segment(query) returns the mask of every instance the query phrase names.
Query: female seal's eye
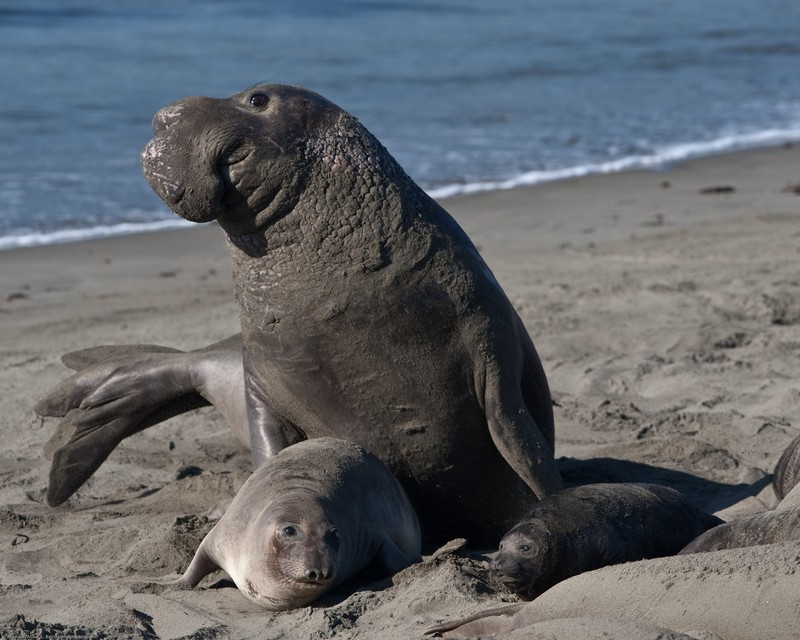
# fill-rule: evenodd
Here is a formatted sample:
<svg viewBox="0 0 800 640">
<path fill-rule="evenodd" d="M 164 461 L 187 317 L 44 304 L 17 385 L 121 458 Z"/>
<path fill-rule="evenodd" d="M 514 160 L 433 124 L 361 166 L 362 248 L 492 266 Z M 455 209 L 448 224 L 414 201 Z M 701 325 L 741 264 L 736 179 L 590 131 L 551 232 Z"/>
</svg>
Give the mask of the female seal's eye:
<svg viewBox="0 0 800 640">
<path fill-rule="evenodd" d="M 264 106 L 268 102 L 269 98 L 264 94 L 260 93 L 256 93 L 251 95 L 249 99 L 249 103 L 251 106 L 258 107 Z"/>
<path fill-rule="evenodd" d="M 528 545 L 521 545 L 519 549 L 520 549 L 521 552 L 526 553 L 530 551 L 530 546 Z"/>
<path fill-rule="evenodd" d="M 288 525 L 283 527 L 281 531 L 285 536 L 290 537 L 295 536 L 297 532 L 295 527 Z"/>
</svg>

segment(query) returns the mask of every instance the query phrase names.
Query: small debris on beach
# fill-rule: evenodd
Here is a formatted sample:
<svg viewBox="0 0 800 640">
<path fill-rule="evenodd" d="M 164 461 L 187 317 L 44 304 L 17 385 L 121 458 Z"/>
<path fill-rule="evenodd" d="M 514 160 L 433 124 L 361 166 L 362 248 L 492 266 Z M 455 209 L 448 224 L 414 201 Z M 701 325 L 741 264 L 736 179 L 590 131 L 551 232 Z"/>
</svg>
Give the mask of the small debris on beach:
<svg viewBox="0 0 800 640">
<path fill-rule="evenodd" d="M 782 190 L 783 193 L 790 193 L 800 195 L 800 182 L 795 183 L 790 183 L 785 186 Z"/>
<path fill-rule="evenodd" d="M 735 187 L 728 185 L 722 185 L 720 186 L 711 186 L 700 189 L 699 193 L 704 195 L 713 194 L 726 194 L 733 193 L 736 191 Z"/>
</svg>

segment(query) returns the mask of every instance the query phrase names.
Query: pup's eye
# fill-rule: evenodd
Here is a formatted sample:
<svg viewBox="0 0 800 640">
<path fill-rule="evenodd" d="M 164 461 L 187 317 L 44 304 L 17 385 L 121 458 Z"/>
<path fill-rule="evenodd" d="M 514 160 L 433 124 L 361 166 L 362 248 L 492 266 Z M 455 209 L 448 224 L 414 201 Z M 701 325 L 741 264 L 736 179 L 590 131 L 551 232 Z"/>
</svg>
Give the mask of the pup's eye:
<svg viewBox="0 0 800 640">
<path fill-rule="evenodd" d="M 292 537 L 296 535 L 298 533 L 297 532 L 296 528 L 290 525 L 288 525 L 283 527 L 281 531 L 284 535 L 288 537 Z"/>
<path fill-rule="evenodd" d="M 528 545 L 521 545 L 519 548 L 521 552 L 526 553 L 530 551 L 530 546 Z"/>
<path fill-rule="evenodd" d="M 269 100 L 268 96 L 264 94 L 260 93 L 255 93 L 250 96 L 249 101 L 249 105 L 256 107 L 261 107 L 265 105 Z"/>
</svg>

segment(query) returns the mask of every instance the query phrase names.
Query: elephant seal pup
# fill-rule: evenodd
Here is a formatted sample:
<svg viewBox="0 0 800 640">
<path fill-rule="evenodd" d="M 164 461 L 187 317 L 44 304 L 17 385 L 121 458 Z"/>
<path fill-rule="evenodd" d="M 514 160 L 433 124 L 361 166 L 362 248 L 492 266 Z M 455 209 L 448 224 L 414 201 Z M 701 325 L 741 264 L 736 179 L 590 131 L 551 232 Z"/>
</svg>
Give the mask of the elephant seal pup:
<svg viewBox="0 0 800 640">
<path fill-rule="evenodd" d="M 248 599 L 269 610 L 285 610 L 306 605 L 375 562 L 387 574 L 392 574 L 419 559 L 421 543 L 419 526 L 415 512 L 398 482 L 378 459 L 355 444 L 332 438 L 318 438 L 288 447 L 269 459 L 253 473 L 238 492 L 224 515 L 204 539 L 179 584 L 194 586 L 206 575 L 221 568 L 225 570 Z"/>
<path fill-rule="evenodd" d="M 729 640 L 793 640 L 797 638 L 797 595 L 800 588 L 800 560 L 796 543 L 783 543 L 704 553 L 701 562 L 694 554 L 652 559 L 606 567 L 575 576 L 556 585 L 533 601 L 483 611 L 467 618 L 444 623 L 428 629 L 425 633 L 439 633 L 449 638 L 482 638 L 498 635 L 505 638 L 509 630 L 522 629 L 546 620 L 593 619 L 640 622 L 696 637 L 717 637 Z"/>
<path fill-rule="evenodd" d="M 774 469 L 772 482 L 774 491 L 777 497 L 782 501 L 800 481 L 800 435 L 790 443 L 784 451 Z"/>
<path fill-rule="evenodd" d="M 255 467 L 287 446 L 306 439 L 330 435 L 357 442 L 378 456 L 398 478 L 418 511 L 426 537 L 435 543 L 466 536 L 474 545 L 493 546 L 536 500 L 562 487 L 554 459 L 552 403 L 543 368 L 523 324 L 482 258 L 456 222 L 405 174 L 393 158 L 356 119 L 317 94 L 299 87 L 258 85 L 226 99 L 189 97 L 161 110 L 153 120 L 154 137 L 142 151 L 143 174 L 159 196 L 179 215 L 197 222 L 216 220 L 226 233 L 233 264 L 235 295 L 241 310 L 242 349 L 131 357 L 107 375 L 92 379 L 92 366 L 75 376 L 64 401 L 46 408 L 52 413 L 77 409 L 81 428 L 62 448 L 78 447 L 81 433 L 96 430 L 97 449 L 104 456 L 128 433 L 151 421 L 150 415 L 122 428 L 119 418 L 187 396 L 247 409 L 228 413 L 244 416 Z M 54 456 L 50 483 L 81 484 L 70 477 L 75 470 Z M 60 501 L 70 492 L 54 490 Z"/>
<path fill-rule="evenodd" d="M 535 598 L 555 584 L 572 576 L 608 565 L 675 554 L 697 536 L 723 521 L 694 507 L 679 491 L 654 484 L 600 483 L 566 489 L 545 498 L 536 505 L 529 517 L 509 531 L 502 539 L 490 566 L 500 580 L 524 599 Z"/>
</svg>

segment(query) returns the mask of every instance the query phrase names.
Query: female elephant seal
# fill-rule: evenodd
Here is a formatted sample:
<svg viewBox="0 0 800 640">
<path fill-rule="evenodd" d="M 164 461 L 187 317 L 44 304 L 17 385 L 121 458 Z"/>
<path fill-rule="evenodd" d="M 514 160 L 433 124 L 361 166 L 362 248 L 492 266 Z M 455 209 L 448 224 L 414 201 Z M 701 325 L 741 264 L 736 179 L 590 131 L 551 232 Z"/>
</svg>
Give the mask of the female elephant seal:
<svg viewBox="0 0 800 640">
<path fill-rule="evenodd" d="M 156 192 L 179 216 L 198 222 L 216 220 L 226 233 L 233 264 L 235 295 L 241 309 L 242 351 L 213 349 L 204 352 L 139 354 L 88 367 L 36 406 L 46 415 L 79 414 L 66 421 L 71 430 L 53 457 L 50 503 L 62 501 L 88 477 L 122 438 L 185 406 L 198 406 L 198 394 L 247 424 L 231 425 L 248 436 L 255 466 L 294 442 L 326 435 L 355 441 L 376 454 L 398 478 L 418 510 L 427 537 L 436 542 L 464 536 L 477 545 L 493 545 L 525 513 L 532 500 L 562 488 L 554 460 L 552 403 L 542 366 L 521 321 L 472 243 L 452 218 L 405 174 L 393 158 L 356 119 L 315 93 L 298 87 L 266 84 L 223 99 L 191 97 L 160 110 L 153 120 L 154 137 L 142 152 L 143 173 Z"/>
<path fill-rule="evenodd" d="M 420 554 L 420 531 L 416 515 L 400 485 L 380 461 L 357 445 L 333 438 L 320 438 L 288 447 L 262 464 L 244 484 L 221 519 L 204 539 L 179 583 L 194 586 L 206 575 L 221 568 L 228 573 L 245 596 L 269 610 L 285 610 L 305 606 L 371 564 L 378 564 L 386 574 L 395 573 L 418 559 Z"/>
<path fill-rule="evenodd" d="M 502 539 L 490 566 L 500 580 L 525 599 L 535 598 L 555 584 L 572 576 L 608 565 L 675 554 L 692 540 L 710 528 L 723 523 L 720 519 L 695 507 L 680 492 L 667 487 L 650 484 L 619 484 L 601 483 L 572 488 L 550 495 L 538 503 L 528 518 L 509 531 Z"/>
</svg>

